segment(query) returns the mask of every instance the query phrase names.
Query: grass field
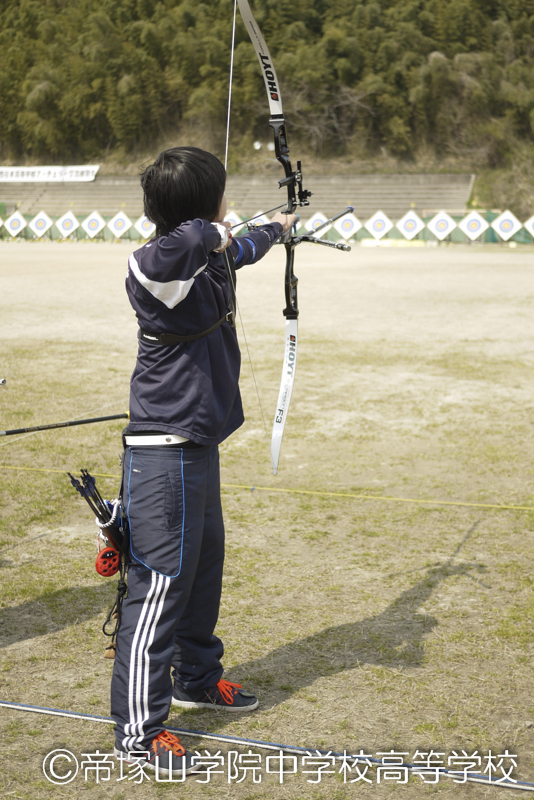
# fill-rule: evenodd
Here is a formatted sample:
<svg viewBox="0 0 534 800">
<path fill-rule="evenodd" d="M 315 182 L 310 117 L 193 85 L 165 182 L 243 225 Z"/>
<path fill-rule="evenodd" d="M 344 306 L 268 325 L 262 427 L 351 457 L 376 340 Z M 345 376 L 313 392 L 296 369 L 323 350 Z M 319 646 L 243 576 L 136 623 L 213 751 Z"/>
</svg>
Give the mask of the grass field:
<svg viewBox="0 0 534 800">
<path fill-rule="evenodd" d="M 356 248 L 346 254 L 303 246 L 297 253 L 301 313 L 297 374 L 278 477 L 271 476 L 268 445 L 242 334 L 242 386 L 247 422 L 221 449 L 223 493 L 228 545 L 219 633 L 225 641 L 225 675 L 259 694 L 260 709 L 242 719 L 210 712 L 171 714 L 170 726 L 338 752 L 399 753 L 410 763 L 418 752 L 441 752 L 444 766 L 453 752 L 479 753 L 483 772 L 488 753 L 517 755 L 513 777 L 534 783 L 534 499 L 532 458 L 534 394 L 534 250 L 527 248 L 444 247 L 417 249 Z M 87 507 L 71 488 L 64 472 L 85 467 L 100 474 L 119 476 L 120 421 L 0 439 L 1 699 L 108 716 L 111 662 L 102 658 L 106 641 L 100 630 L 114 595 L 115 581 L 99 578 L 94 569 L 96 528 Z M 129 245 L 3 243 L 0 247 L 0 321 L 2 333 L 0 428 L 6 429 L 125 411 L 136 348 L 136 325 L 122 289 Z M 41 766 L 46 753 L 62 747 L 76 754 L 113 751 L 112 726 L 0 709 L 3 750 L 0 772 L 2 798 L 156 798 L 174 792 L 188 798 L 214 797 L 342 800 L 363 795 L 410 798 L 436 794 L 465 798 L 514 796 L 513 790 L 442 780 L 437 785 L 368 770 L 368 784 L 356 774 L 325 774 L 320 781 L 299 762 L 297 774 L 266 774 L 256 784 L 249 773 L 239 784 L 221 773 L 175 786 L 116 778 L 96 784 L 93 775 L 58 787 L 45 779 Z M 276 248 L 263 263 L 239 274 L 238 297 L 266 424 L 270 432 L 281 372 L 283 349 L 283 252 Z M 246 753 L 248 748 L 183 736 L 188 749 Z M 119 477 L 98 478 L 102 493 L 114 498 Z"/>
</svg>

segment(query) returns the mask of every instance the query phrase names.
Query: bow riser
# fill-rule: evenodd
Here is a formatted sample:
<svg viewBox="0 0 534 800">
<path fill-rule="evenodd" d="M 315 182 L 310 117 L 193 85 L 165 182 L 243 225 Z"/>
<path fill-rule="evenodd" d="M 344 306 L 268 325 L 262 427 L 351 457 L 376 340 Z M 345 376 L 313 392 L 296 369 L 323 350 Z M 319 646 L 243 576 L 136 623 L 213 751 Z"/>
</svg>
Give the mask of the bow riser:
<svg viewBox="0 0 534 800">
<path fill-rule="evenodd" d="M 283 310 L 283 314 L 288 320 L 292 319 L 296 320 L 299 315 L 297 291 L 298 279 L 294 273 L 294 259 L 295 247 L 294 242 L 290 241 L 285 244 L 286 254 L 285 287 L 286 308 Z"/>
<path fill-rule="evenodd" d="M 287 187 L 288 191 L 288 213 L 294 213 L 298 206 L 306 206 L 310 204 L 308 199 L 313 194 L 309 191 L 302 188 L 302 177 L 301 162 L 297 161 L 297 169 L 293 170 L 289 156 L 289 150 L 284 118 L 271 117 L 269 123 L 274 132 L 275 152 L 277 159 L 283 166 L 286 177 L 278 182 L 280 188 Z"/>
</svg>

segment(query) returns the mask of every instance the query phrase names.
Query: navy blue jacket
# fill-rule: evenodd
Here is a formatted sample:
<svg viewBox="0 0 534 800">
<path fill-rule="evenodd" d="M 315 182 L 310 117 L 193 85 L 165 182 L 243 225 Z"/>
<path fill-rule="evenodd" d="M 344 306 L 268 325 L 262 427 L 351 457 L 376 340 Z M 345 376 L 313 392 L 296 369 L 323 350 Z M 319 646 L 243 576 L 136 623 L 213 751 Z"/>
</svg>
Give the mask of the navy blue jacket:
<svg viewBox="0 0 534 800">
<path fill-rule="evenodd" d="M 175 433 L 202 445 L 219 444 L 241 425 L 244 419 L 238 383 L 240 368 L 240 353 L 235 329 L 225 322 L 212 333 L 195 341 L 170 345 L 153 344 L 140 340 L 136 365 L 131 380 L 129 429 L 132 433 L 145 431 Z M 182 224 L 170 234 L 150 241 L 130 256 L 126 284 L 127 293 L 142 329 L 155 334 L 169 333 L 185 336 L 203 332 L 213 326 L 228 310 L 230 290 L 222 255 L 213 251 L 220 243 L 220 235 L 215 226 L 205 220 L 197 219 Z M 237 269 L 261 259 L 283 231 L 279 223 L 271 223 L 234 239 L 230 247 Z"/>
</svg>

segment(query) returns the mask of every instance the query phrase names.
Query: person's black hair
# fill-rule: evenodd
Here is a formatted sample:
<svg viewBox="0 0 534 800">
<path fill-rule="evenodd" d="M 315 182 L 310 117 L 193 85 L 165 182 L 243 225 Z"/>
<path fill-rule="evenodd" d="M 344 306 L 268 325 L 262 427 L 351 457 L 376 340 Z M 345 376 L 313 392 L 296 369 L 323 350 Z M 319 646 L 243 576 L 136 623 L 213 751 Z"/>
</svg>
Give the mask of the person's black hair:
<svg viewBox="0 0 534 800">
<path fill-rule="evenodd" d="M 154 162 L 143 171 L 140 179 L 144 194 L 144 213 L 156 226 L 156 236 L 167 235 L 185 221 L 199 218 L 212 221 L 216 216 L 223 198 L 226 179 L 226 173 L 223 165 L 217 157 L 199 148 L 186 146 L 171 148 L 160 153 Z"/>
</svg>

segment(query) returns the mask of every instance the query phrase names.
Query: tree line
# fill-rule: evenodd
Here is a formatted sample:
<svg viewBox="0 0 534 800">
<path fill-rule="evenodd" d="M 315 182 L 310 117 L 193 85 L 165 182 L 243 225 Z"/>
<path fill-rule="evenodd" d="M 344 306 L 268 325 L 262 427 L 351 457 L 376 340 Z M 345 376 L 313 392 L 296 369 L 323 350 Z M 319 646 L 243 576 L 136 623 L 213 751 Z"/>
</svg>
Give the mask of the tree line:
<svg viewBox="0 0 534 800">
<path fill-rule="evenodd" d="M 320 157 L 367 156 L 384 151 L 399 159 L 411 159 L 425 150 L 437 158 L 455 153 L 482 167 L 501 167 L 517 143 L 531 143 L 534 129 L 534 0 L 275 0 L 250 2 L 274 60 L 291 133 Z M 233 0 L 0 0 L 0 157 L 6 160 L 80 161 L 100 158 L 110 149 L 129 154 L 183 129 L 200 131 L 215 152 L 222 153 L 225 137 Z M 238 17 L 232 104 L 232 142 L 237 153 L 240 143 L 253 137 L 266 140 L 268 108 L 261 73 L 245 28 Z"/>
</svg>

